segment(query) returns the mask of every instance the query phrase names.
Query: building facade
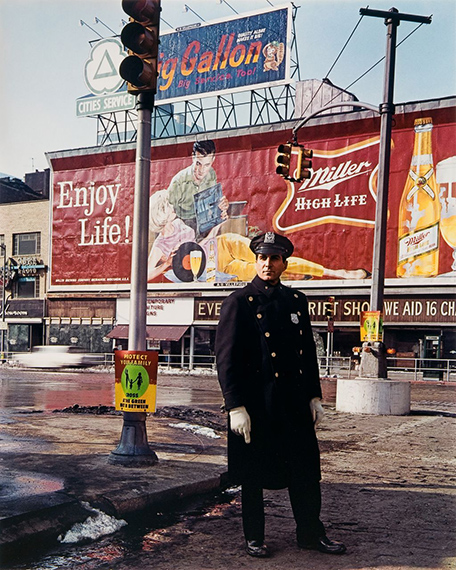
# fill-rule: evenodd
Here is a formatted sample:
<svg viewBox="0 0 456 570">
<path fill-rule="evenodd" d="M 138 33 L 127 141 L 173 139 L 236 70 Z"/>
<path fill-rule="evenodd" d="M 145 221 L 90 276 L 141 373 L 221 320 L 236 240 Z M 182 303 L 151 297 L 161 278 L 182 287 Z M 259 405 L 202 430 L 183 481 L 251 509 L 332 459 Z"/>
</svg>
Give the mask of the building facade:
<svg viewBox="0 0 456 570">
<path fill-rule="evenodd" d="M 273 230 L 290 236 L 296 248 L 284 281 L 308 294 L 312 321 L 324 348 L 331 333 L 332 352 L 348 357 L 359 343 L 360 314 L 369 308 L 379 146 L 379 117 L 369 110 L 318 116 L 299 131 L 298 139 L 314 151 L 312 177 L 300 183 L 286 181 L 275 173 L 277 146 L 290 140 L 294 122 L 165 139 L 152 142 L 150 203 L 148 331 L 150 344 L 170 353 L 197 360 L 213 353 L 214 336 L 222 299 L 254 276 L 253 261 L 248 249 L 249 239 L 260 232 Z M 454 358 L 456 309 L 453 233 L 448 229 L 454 216 L 456 141 L 455 98 L 397 105 L 393 131 L 386 257 L 384 320 L 384 343 L 401 356 Z M 135 147 L 129 144 L 48 153 L 53 175 L 51 194 L 52 205 L 50 275 L 46 321 L 50 341 L 81 339 L 95 351 L 110 347 L 110 339 L 125 347 L 129 317 L 128 300 L 132 231 Z M 216 156 L 204 180 L 192 185 L 194 139 L 214 142 Z M 334 332 L 328 331 L 325 307 L 329 296 L 335 296 Z M 423 124 L 430 147 L 419 155 L 415 144 Z M 223 195 L 229 201 L 228 220 L 223 220 L 217 205 Z M 190 260 L 198 255 L 199 267 L 192 273 Z M 408 188 L 410 176 L 417 182 Z"/>
</svg>

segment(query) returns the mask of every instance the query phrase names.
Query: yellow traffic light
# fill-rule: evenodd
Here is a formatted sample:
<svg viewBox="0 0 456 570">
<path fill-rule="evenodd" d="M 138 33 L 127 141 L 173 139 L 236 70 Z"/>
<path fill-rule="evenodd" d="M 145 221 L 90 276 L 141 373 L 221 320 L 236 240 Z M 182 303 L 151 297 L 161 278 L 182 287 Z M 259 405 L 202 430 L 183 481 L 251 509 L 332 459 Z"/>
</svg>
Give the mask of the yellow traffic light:
<svg viewBox="0 0 456 570">
<path fill-rule="evenodd" d="M 129 55 L 120 63 L 119 72 L 121 76 L 127 83 L 127 88 L 130 93 L 137 94 L 143 92 L 156 93 L 157 79 L 160 13 L 161 9 L 160 0 L 122 0 L 122 8 L 130 17 L 130 21 L 123 29 L 121 33 L 121 41 L 128 50 Z"/>
</svg>

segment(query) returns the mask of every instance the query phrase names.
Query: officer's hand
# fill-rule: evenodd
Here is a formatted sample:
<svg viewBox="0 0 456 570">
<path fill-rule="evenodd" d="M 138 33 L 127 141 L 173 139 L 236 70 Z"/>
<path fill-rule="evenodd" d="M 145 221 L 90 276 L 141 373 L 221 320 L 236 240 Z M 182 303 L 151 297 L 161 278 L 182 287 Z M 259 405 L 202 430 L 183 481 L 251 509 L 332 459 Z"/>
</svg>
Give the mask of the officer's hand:
<svg viewBox="0 0 456 570">
<path fill-rule="evenodd" d="M 317 398 L 313 398 L 310 402 L 310 406 L 315 428 L 323 419 L 324 415 L 324 411 L 321 402 L 320 398 L 316 397 Z"/>
<path fill-rule="evenodd" d="M 244 437 L 246 444 L 250 444 L 251 438 L 250 440 L 251 422 L 250 417 L 245 407 L 241 405 L 241 407 L 234 408 L 229 411 L 230 419 L 230 426 L 232 431 L 236 434 Z"/>
</svg>

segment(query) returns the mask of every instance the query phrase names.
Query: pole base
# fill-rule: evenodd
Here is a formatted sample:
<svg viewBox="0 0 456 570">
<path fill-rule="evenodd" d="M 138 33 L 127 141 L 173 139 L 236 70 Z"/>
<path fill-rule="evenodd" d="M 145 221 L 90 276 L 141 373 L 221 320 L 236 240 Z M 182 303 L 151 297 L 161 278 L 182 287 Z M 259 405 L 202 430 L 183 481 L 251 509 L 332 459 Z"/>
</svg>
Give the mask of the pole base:
<svg viewBox="0 0 456 570">
<path fill-rule="evenodd" d="M 411 386 L 409 381 L 392 381 L 387 379 L 359 378 L 355 379 L 338 379 L 337 383 L 336 406 L 336 410 L 340 412 L 359 414 L 384 415 L 407 415 L 410 413 L 411 391 Z"/>
<path fill-rule="evenodd" d="M 150 466 L 158 462 L 158 458 L 156 454 L 150 447 L 147 441 L 146 427 L 145 420 L 147 414 L 143 413 L 125 412 L 123 425 L 120 443 L 116 449 L 112 451 L 108 459 L 108 463 L 134 467 Z"/>
</svg>

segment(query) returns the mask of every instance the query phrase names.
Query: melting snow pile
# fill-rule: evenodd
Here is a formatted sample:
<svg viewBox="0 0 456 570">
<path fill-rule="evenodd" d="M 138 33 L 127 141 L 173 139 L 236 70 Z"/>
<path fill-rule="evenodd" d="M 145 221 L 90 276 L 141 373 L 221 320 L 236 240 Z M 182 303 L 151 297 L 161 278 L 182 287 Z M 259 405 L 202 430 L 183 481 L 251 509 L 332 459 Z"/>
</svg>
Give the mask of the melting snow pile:
<svg viewBox="0 0 456 570">
<path fill-rule="evenodd" d="M 126 521 L 122 519 L 119 520 L 97 509 L 93 508 L 86 503 L 83 503 L 83 507 L 94 514 L 90 516 L 82 523 L 77 523 L 64 535 L 59 535 L 58 540 L 63 543 L 76 543 L 86 539 L 96 540 L 102 536 L 114 533 L 122 527 L 127 525 Z"/>
<path fill-rule="evenodd" d="M 186 431 L 189 431 L 198 435 L 202 435 L 211 438 L 216 439 L 221 437 L 211 428 L 204 427 L 197 425 L 191 424 L 184 422 L 176 424 L 169 424 L 169 426 L 175 428 L 182 429 Z"/>
</svg>

